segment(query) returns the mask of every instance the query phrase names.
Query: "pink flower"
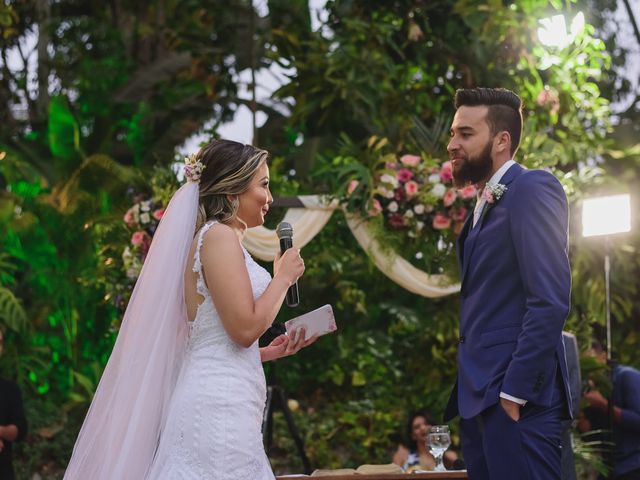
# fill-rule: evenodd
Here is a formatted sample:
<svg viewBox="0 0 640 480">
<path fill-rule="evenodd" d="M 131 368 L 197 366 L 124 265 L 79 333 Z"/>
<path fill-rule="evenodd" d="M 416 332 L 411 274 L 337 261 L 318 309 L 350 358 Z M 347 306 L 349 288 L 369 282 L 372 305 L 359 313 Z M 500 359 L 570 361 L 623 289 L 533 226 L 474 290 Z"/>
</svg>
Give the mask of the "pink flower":
<svg viewBox="0 0 640 480">
<path fill-rule="evenodd" d="M 450 161 L 446 161 L 442 166 L 439 173 L 441 180 L 445 183 L 451 182 L 453 178 L 452 169 L 452 165 Z"/>
<path fill-rule="evenodd" d="M 417 193 L 418 189 L 419 188 L 417 183 L 416 182 L 411 180 L 412 181 L 408 181 L 405 185 L 405 191 L 408 197 L 412 197 L 413 196 Z"/>
<path fill-rule="evenodd" d="M 143 245 L 145 239 L 146 233 L 142 231 L 137 231 L 132 235 L 131 239 L 131 243 L 135 246 L 139 246 Z"/>
<path fill-rule="evenodd" d="M 485 188 L 482 193 L 482 197 L 485 199 L 488 204 L 492 204 L 496 201 L 495 200 L 492 190 L 488 188 Z"/>
<path fill-rule="evenodd" d="M 389 169 L 395 169 L 397 167 L 397 163 L 395 162 L 386 162 L 385 165 L 386 168 Z"/>
<path fill-rule="evenodd" d="M 126 224 L 130 226 L 134 224 L 135 222 L 135 220 L 132 207 L 125 213 L 125 214 L 123 219 Z"/>
<path fill-rule="evenodd" d="M 413 178 L 413 174 L 410 170 L 406 169 L 402 168 L 404 169 L 400 169 L 397 173 L 397 177 L 400 182 L 406 182 Z"/>
<path fill-rule="evenodd" d="M 442 230 L 447 229 L 450 227 L 451 223 L 451 219 L 447 217 L 443 214 L 442 213 L 438 213 L 434 216 L 433 221 L 432 227 L 437 230 Z"/>
<path fill-rule="evenodd" d="M 154 211 L 153 214 L 154 219 L 158 220 L 159 221 L 161 220 L 165 212 L 165 208 L 161 208 Z"/>
<path fill-rule="evenodd" d="M 405 154 L 400 158 L 400 162 L 404 165 L 414 167 L 418 165 L 420 163 L 421 159 L 420 157 L 415 155 Z"/>
<path fill-rule="evenodd" d="M 469 185 L 460 190 L 463 199 L 471 199 L 476 197 L 477 195 L 477 190 L 475 186 L 473 185 Z"/>
<path fill-rule="evenodd" d="M 382 207 L 380 203 L 377 199 L 373 199 L 371 203 L 371 207 L 368 212 L 370 216 L 375 216 L 381 213 L 382 211 Z"/>
<path fill-rule="evenodd" d="M 445 194 L 443 198 L 443 202 L 445 207 L 448 207 L 452 205 L 455 201 L 457 197 L 457 194 L 455 189 L 451 188 Z"/>
<path fill-rule="evenodd" d="M 356 180 L 351 180 L 348 185 L 347 188 L 347 195 L 350 196 L 355 190 L 359 184 L 360 183 Z"/>
<path fill-rule="evenodd" d="M 560 108 L 560 102 L 559 97 L 555 90 L 550 88 L 549 86 L 545 86 L 539 93 L 536 100 L 539 105 L 548 107 L 551 113 L 557 113 Z"/>
<path fill-rule="evenodd" d="M 451 217 L 456 221 L 463 221 L 466 217 L 467 213 L 467 209 L 463 207 L 458 208 L 454 209 L 451 212 Z"/>
</svg>

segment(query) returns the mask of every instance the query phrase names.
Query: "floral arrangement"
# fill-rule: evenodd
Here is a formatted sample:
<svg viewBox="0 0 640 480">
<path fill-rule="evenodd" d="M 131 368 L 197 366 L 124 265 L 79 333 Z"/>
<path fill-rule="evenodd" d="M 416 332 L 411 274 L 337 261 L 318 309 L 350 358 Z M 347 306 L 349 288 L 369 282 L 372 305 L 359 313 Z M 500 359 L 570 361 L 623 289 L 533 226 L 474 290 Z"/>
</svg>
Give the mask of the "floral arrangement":
<svg viewBox="0 0 640 480">
<path fill-rule="evenodd" d="M 99 260 L 95 277 L 97 283 L 101 283 L 106 294 L 103 300 L 114 305 L 120 315 L 124 312 L 151 245 L 152 239 L 165 212 L 165 208 L 174 192 L 181 186 L 172 167 L 155 167 L 146 179 L 148 183 L 129 187 L 123 203 L 118 203 L 118 209 L 121 213 L 106 216 L 95 223 L 93 228 Z"/>
<path fill-rule="evenodd" d="M 122 254 L 122 257 L 127 278 L 134 280 L 138 278 L 141 269 L 151 244 L 151 240 L 164 213 L 165 209 L 159 201 L 153 199 L 136 202 L 125 214 L 123 220 L 127 228 L 131 232 L 130 244 L 126 246 Z"/>
<path fill-rule="evenodd" d="M 352 208 L 356 205 L 360 206 L 359 213 L 365 217 L 381 243 L 385 243 L 418 267 L 430 273 L 445 273 L 454 277 L 457 272 L 454 251 L 455 241 L 476 201 L 477 191 L 473 185 L 457 190 L 453 184 L 452 166 L 450 161 L 439 161 L 426 154 L 420 155 L 406 153 L 401 155 L 391 154 L 381 155 L 379 161 L 375 162 L 368 182 L 354 177 L 347 181 L 343 197 L 344 203 Z M 360 200 L 354 202 L 354 197 Z"/>
</svg>

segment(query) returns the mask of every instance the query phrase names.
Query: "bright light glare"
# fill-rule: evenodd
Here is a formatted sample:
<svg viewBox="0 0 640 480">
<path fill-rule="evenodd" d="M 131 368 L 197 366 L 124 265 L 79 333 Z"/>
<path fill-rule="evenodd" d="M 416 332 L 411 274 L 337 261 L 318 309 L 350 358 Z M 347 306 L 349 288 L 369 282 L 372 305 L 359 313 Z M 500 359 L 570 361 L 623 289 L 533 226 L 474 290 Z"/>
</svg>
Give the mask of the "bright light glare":
<svg viewBox="0 0 640 480">
<path fill-rule="evenodd" d="M 630 196 L 627 194 L 587 199 L 583 201 L 582 217 L 583 236 L 587 237 L 589 236 L 606 235 L 627 232 L 631 230 L 630 211 Z"/>
<path fill-rule="evenodd" d="M 567 30 L 565 18 L 562 14 L 542 19 L 538 22 L 542 25 L 537 31 L 540 42 L 549 47 L 554 47 L 563 48 L 572 43 L 576 36 L 581 32 L 585 25 L 584 13 L 580 12 L 572 19 L 569 33 Z"/>
</svg>

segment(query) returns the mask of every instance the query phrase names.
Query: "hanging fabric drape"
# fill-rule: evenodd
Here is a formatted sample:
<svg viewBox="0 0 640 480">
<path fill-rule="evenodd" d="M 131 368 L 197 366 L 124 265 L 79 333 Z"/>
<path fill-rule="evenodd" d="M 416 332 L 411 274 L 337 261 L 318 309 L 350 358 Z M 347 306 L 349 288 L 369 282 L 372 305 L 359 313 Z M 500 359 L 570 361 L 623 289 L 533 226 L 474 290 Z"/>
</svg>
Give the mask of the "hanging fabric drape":
<svg viewBox="0 0 640 480">
<path fill-rule="evenodd" d="M 296 197 L 304 204 L 304 208 L 289 208 L 281 221 L 290 223 L 293 228 L 295 246 L 301 248 L 310 242 L 324 227 L 328 222 L 333 212 L 339 205 L 337 200 L 330 201 L 323 197 L 315 195 Z M 279 242 L 276 231 L 260 226 L 247 231 L 243 240 L 243 244 L 252 255 L 264 261 L 273 261 L 276 254 L 280 249 Z"/>
<path fill-rule="evenodd" d="M 396 283 L 411 292 L 425 297 L 436 298 L 459 292 L 460 284 L 451 284 L 450 280 L 444 275 L 430 275 L 415 267 L 411 263 L 394 253 L 390 253 L 382 248 L 369 232 L 366 222 L 359 217 L 344 212 L 347 219 L 347 223 L 352 233 L 360 245 L 370 256 L 379 270 Z M 294 243 L 298 248 L 302 248 L 316 236 L 328 222 L 335 209 L 340 208 L 338 200 L 329 201 L 326 197 L 312 195 L 297 197 L 306 208 L 289 208 L 282 220 L 291 224 L 294 232 Z M 264 261 L 272 261 L 279 250 L 279 241 L 275 231 L 264 227 L 257 227 L 247 231 L 243 243 L 252 255 Z"/>
</svg>

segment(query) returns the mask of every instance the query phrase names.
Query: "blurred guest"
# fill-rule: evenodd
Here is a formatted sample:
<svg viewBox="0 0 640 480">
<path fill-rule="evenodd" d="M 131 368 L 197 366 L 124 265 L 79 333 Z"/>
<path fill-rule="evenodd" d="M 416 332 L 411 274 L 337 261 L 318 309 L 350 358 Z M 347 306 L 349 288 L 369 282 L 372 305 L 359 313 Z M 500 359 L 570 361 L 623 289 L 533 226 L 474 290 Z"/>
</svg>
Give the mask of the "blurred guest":
<svg viewBox="0 0 640 480">
<path fill-rule="evenodd" d="M 613 386 L 612 390 L 613 412 L 614 463 L 613 478 L 617 480 L 640 480 L 640 371 L 632 367 L 624 365 L 614 365 L 612 374 Z M 583 432 L 592 430 L 599 427 L 608 428 L 606 419 L 609 409 L 609 402 L 594 385 L 590 380 L 590 389 L 584 396 L 588 406 L 578 424 L 579 430 Z M 600 363 L 606 363 L 607 359 L 606 353 L 599 342 L 593 341 L 591 353 Z"/>
<path fill-rule="evenodd" d="M 413 472 L 417 470 L 434 470 L 436 463 L 434 458 L 429 451 L 427 445 L 427 436 L 430 426 L 438 424 L 433 416 L 427 409 L 420 409 L 411 415 L 408 422 L 406 430 L 406 437 L 403 445 L 399 445 L 393 457 L 392 462 L 400 466 L 407 472 Z M 458 466 L 459 461 L 455 452 L 451 450 L 447 450 L 444 455 L 444 463 L 447 468 L 453 468 Z"/>
<path fill-rule="evenodd" d="M 5 480 L 14 480 L 15 476 L 12 463 L 12 444 L 17 441 L 22 440 L 26 435 L 27 427 L 20 390 L 17 384 L 10 380 L 0 378 L 0 479 Z M 4 330 L 0 325 L 0 358 L 2 354 L 4 342 Z"/>
</svg>

